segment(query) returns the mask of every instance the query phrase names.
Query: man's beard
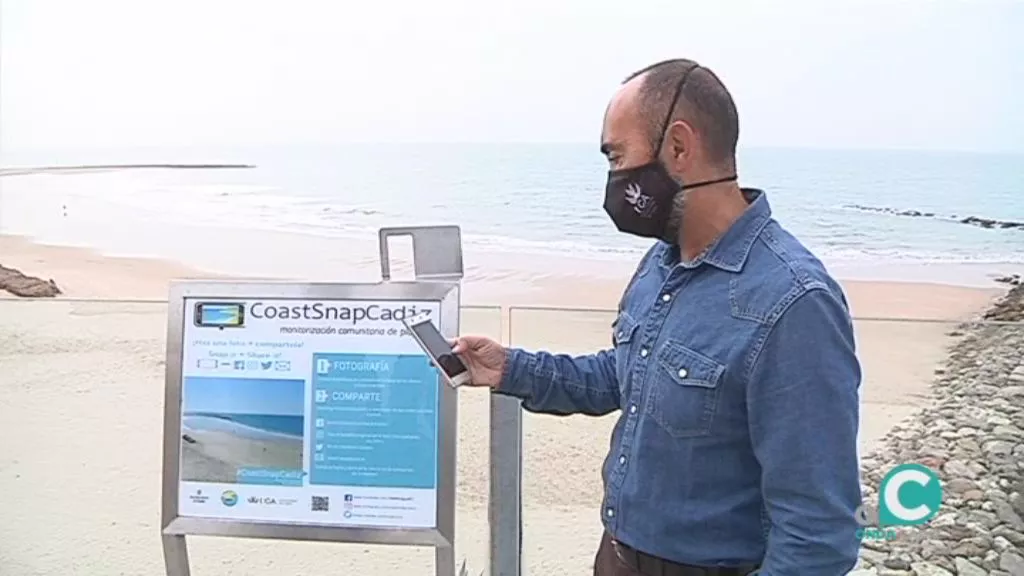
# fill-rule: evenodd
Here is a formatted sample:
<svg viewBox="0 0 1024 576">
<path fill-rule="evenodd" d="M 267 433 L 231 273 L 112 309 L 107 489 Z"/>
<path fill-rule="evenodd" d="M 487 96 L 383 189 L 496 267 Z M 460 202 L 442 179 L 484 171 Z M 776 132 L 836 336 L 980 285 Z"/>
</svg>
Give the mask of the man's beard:
<svg viewBox="0 0 1024 576">
<path fill-rule="evenodd" d="M 666 225 L 665 238 L 670 244 L 678 245 L 680 241 L 680 233 L 682 225 L 686 192 L 680 190 L 673 198 L 670 214 Z"/>
</svg>

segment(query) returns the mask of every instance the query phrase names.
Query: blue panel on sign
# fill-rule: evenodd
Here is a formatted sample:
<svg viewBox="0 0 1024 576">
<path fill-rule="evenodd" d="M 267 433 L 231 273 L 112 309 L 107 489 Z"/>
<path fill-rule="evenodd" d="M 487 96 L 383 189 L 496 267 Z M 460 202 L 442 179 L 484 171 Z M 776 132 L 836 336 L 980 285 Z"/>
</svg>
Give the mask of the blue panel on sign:
<svg viewBox="0 0 1024 576">
<path fill-rule="evenodd" d="M 434 489 L 437 485 L 439 374 L 424 355 L 330 354 L 313 354 L 312 371 L 311 449 L 310 484 Z"/>
</svg>

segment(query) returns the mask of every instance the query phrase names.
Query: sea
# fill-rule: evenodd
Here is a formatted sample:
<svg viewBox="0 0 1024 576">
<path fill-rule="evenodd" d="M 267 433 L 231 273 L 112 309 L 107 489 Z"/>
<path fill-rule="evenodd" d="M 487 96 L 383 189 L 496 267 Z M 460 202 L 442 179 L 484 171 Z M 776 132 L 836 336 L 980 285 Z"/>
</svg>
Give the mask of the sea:
<svg viewBox="0 0 1024 576">
<path fill-rule="evenodd" d="M 298 438 L 304 437 L 304 416 L 241 414 L 229 414 L 202 412 L 186 412 L 183 416 L 183 424 L 186 429 L 222 431 L 257 439 L 280 435 Z"/>
<path fill-rule="evenodd" d="M 414 144 L 410 143 L 200 148 L 4 151 L 0 156 L 2 168 L 61 165 L 155 163 L 244 163 L 252 169 L 145 169 L 0 177 L 0 233 L 25 233 L 17 219 L 3 216 L 4 195 L 64 194 L 71 204 L 104 203 L 165 221 L 204 226 L 299 232 L 327 237 L 372 237 L 382 225 L 459 224 L 466 249 L 544 255 L 636 259 L 651 243 L 618 233 L 601 207 L 607 167 L 595 144 Z M 827 262 L 948 263 L 1024 263 L 1024 228 L 988 229 L 958 222 L 967 216 L 1024 223 L 1024 155 L 915 151 L 781 149 L 741 149 L 738 165 L 741 185 L 765 189 L 776 218 Z M 930 216 L 897 215 L 883 211 L 917 211 Z"/>
</svg>

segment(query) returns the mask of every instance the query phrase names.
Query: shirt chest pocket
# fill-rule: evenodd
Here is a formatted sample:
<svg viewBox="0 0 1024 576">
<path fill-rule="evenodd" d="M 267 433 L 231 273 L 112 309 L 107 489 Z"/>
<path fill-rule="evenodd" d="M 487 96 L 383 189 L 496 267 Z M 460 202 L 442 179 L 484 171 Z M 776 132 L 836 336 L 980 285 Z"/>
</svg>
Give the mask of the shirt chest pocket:
<svg viewBox="0 0 1024 576">
<path fill-rule="evenodd" d="M 725 368 L 722 364 L 674 340 L 667 340 L 657 351 L 657 365 L 652 367 L 651 389 L 645 410 L 661 428 L 672 437 L 685 438 L 710 435 L 716 410 L 721 381 Z"/>
<path fill-rule="evenodd" d="M 628 393 L 629 375 L 632 369 L 634 359 L 631 355 L 631 350 L 639 325 L 627 312 L 622 311 L 613 324 L 612 339 L 616 364 L 616 375 L 618 382 L 620 394 L 624 396 Z"/>
</svg>

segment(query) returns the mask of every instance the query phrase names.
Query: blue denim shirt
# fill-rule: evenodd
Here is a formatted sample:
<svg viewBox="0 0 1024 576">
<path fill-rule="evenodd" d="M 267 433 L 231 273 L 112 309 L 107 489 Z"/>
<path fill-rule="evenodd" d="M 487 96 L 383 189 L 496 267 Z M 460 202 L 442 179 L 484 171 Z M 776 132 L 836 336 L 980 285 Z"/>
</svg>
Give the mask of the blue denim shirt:
<svg viewBox="0 0 1024 576">
<path fill-rule="evenodd" d="M 855 352 L 853 328 L 843 291 L 814 256 L 773 219 L 764 193 L 745 189 L 751 205 L 736 223 L 695 262 L 680 262 L 677 250 L 660 241 L 646 254 L 624 295 L 612 331 L 613 348 L 584 357 L 511 349 L 498 392 L 522 398 L 524 409 L 539 413 L 601 415 L 622 409 L 603 468 L 605 494 L 601 512 L 605 527 L 614 538 L 642 552 L 689 565 L 724 566 L 761 563 L 760 576 L 836 576 L 846 574 L 856 563 L 859 547 L 854 511 L 861 503 L 857 449 L 861 371 Z"/>
</svg>

